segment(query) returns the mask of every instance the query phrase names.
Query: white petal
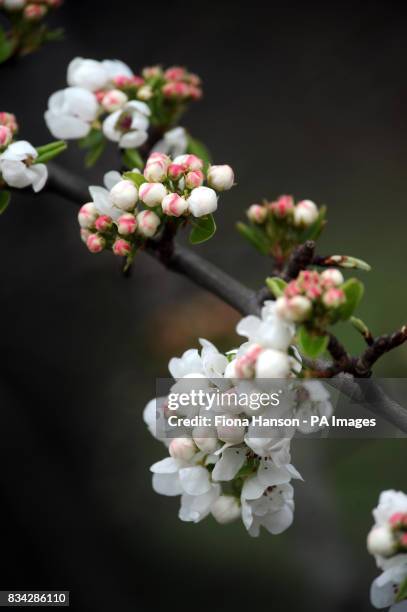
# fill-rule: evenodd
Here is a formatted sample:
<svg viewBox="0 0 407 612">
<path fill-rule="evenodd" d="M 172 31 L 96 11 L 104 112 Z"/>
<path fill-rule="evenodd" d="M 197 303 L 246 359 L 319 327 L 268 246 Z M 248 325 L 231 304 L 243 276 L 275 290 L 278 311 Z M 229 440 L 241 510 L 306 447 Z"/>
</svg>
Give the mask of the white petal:
<svg viewBox="0 0 407 612">
<path fill-rule="evenodd" d="M 181 466 L 184 465 L 182 461 L 171 457 L 167 457 L 160 461 L 155 463 L 150 467 L 150 471 L 154 473 L 167 474 L 177 473 Z"/>
<path fill-rule="evenodd" d="M 242 499 L 249 500 L 258 499 L 263 493 L 265 489 L 264 485 L 260 482 L 256 475 L 248 477 L 243 486 L 241 495 Z"/>
<path fill-rule="evenodd" d="M 285 506 L 280 510 L 267 515 L 262 521 L 262 523 L 267 530 L 272 534 L 277 534 L 281 533 L 287 529 L 291 525 L 293 521 L 293 511 L 287 506 Z"/>
<path fill-rule="evenodd" d="M 257 332 L 261 321 L 257 316 L 250 315 L 240 320 L 240 321 L 237 325 L 236 330 L 238 334 L 249 338 L 253 337 Z"/>
<path fill-rule="evenodd" d="M 21 140 L 23 141 L 17 141 L 9 145 L 0 157 L 0 159 L 9 160 L 22 161 L 30 157 L 36 160 L 38 154 L 35 148 L 27 141 Z"/>
<path fill-rule="evenodd" d="M 163 474 L 155 473 L 152 479 L 152 483 L 153 489 L 156 493 L 168 496 L 174 496 L 182 494 L 182 490 L 177 473 L 171 474 Z"/>
<path fill-rule="evenodd" d="M 149 126 L 149 122 L 148 118 L 141 114 L 137 112 L 133 114 L 131 126 L 131 130 L 136 130 L 145 131 L 147 130 Z"/>
<path fill-rule="evenodd" d="M 119 144 L 121 148 L 136 148 L 141 146 L 147 139 L 148 135 L 146 131 L 130 131 L 122 136 L 120 139 Z"/>
<path fill-rule="evenodd" d="M 180 481 L 184 491 L 190 495 L 201 495 L 209 491 L 211 487 L 208 470 L 201 466 L 196 466 L 192 467 L 188 467 L 180 469 L 179 474 Z"/>
<path fill-rule="evenodd" d="M 78 139 L 87 136 L 91 128 L 90 124 L 78 118 L 72 116 L 56 114 L 49 110 L 44 113 L 45 123 L 53 136 L 58 139 Z"/>
<path fill-rule="evenodd" d="M 246 453 L 243 449 L 232 447 L 224 451 L 220 459 L 216 464 L 212 474 L 213 481 L 229 481 L 233 479 L 245 462 L 246 458 Z"/>
<path fill-rule="evenodd" d="M 128 109 L 126 108 L 135 110 L 144 115 L 148 117 L 149 116 L 151 115 L 151 111 L 147 104 L 141 101 L 133 100 L 126 104 L 124 108 Z"/>
<path fill-rule="evenodd" d="M 39 164 L 35 165 L 32 165 L 29 169 L 30 176 L 34 192 L 38 192 L 42 190 L 47 180 L 48 176 L 48 172 L 47 168 L 45 164 Z"/>
<path fill-rule="evenodd" d="M 122 180 L 122 176 L 121 175 L 118 171 L 113 171 L 113 170 L 106 173 L 105 172 L 104 179 L 104 184 L 106 188 L 110 191 L 116 184 Z"/>
<path fill-rule="evenodd" d="M 102 127 L 104 135 L 110 140 L 115 142 L 119 142 L 119 141 L 122 136 L 122 132 L 116 129 L 116 125 L 121 115 L 121 111 L 115 111 L 106 118 L 103 123 Z"/>
<path fill-rule="evenodd" d="M 262 461 L 258 469 L 257 475 L 259 481 L 263 486 L 263 490 L 268 487 L 287 483 L 291 480 L 291 475 L 287 468 L 283 467 L 276 467 L 272 461 Z"/>
<path fill-rule="evenodd" d="M 20 188 L 25 188 L 31 184 L 31 177 L 27 170 L 26 166 L 23 162 L 19 161 L 5 160 L 0 160 L 0 167 L 3 178 L 7 184 L 11 187 Z"/>
<path fill-rule="evenodd" d="M 183 494 L 181 498 L 181 507 L 179 513 L 180 520 L 192 522 L 198 522 L 204 518 L 209 514 L 212 505 L 220 495 L 220 489 L 219 485 L 211 485 L 210 490 L 201 495 L 193 495 Z"/>
<path fill-rule="evenodd" d="M 123 62 L 119 60 L 103 60 L 101 63 L 107 73 L 110 80 L 117 76 L 124 76 L 129 77 L 133 76 L 132 70 Z"/>
</svg>

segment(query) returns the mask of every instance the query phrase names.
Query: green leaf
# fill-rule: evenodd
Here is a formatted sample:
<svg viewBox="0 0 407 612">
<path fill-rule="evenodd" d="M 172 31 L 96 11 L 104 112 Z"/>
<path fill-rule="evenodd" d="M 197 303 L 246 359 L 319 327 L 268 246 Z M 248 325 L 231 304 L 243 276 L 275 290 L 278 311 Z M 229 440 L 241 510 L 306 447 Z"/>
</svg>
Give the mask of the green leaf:
<svg viewBox="0 0 407 612">
<path fill-rule="evenodd" d="M 77 141 L 80 148 L 92 148 L 99 144 L 104 138 L 103 132 L 99 129 L 92 129 L 87 136 Z"/>
<path fill-rule="evenodd" d="M 350 256 L 333 255 L 329 257 L 329 263 L 337 265 L 344 268 L 353 268 L 360 269 L 366 271 L 370 271 L 371 267 L 368 263 L 363 260 Z"/>
<path fill-rule="evenodd" d="M 316 358 L 324 352 L 327 348 L 329 341 L 328 335 L 322 335 L 314 333 L 309 332 L 303 324 L 299 329 L 297 335 L 298 344 L 301 352 L 306 356 L 312 359 Z"/>
<path fill-rule="evenodd" d="M 38 156 L 35 161 L 34 164 L 45 163 L 52 159 L 67 149 L 67 143 L 63 141 L 57 141 L 38 147 L 37 148 Z"/>
<path fill-rule="evenodd" d="M 268 255 L 270 250 L 270 243 L 267 237 L 262 230 L 254 226 L 250 226 L 245 224 L 239 221 L 236 225 L 238 232 L 253 246 L 264 255 Z"/>
<path fill-rule="evenodd" d="M 396 599 L 396 603 L 400 602 L 406 599 L 407 599 L 407 576 L 401 584 L 397 593 Z"/>
<path fill-rule="evenodd" d="M 105 149 L 107 141 L 103 140 L 97 144 L 91 148 L 90 148 L 85 157 L 85 167 L 92 167 L 102 155 Z"/>
<path fill-rule="evenodd" d="M 266 279 L 266 284 L 272 294 L 277 298 L 283 295 L 285 287 L 287 286 L 287 283 L 282 279 L 278 277 L 270 277 Z"/>
<path fill-rule="evenodd" d="M 0 64 L 6 61 L 11 55 L 13 51 L 13 46 L 12 42 L 8 39 L 6 34 L 4 30 L 0 27 Z"/>
<path fill-rule="evenodd" d="M 189 242 L 192 244 L 197 244 L 202 243 L 210 239 L 214 234 L 216 230 L 216 225 L 212 214 L 210 214 L 199 218 L 193 221 L 193 225 L 189 237 Z"/>
<path fill-rule="evenodd" d="M 135 172 L 128 171 L 123 174 L 123 178 L 127 180 L 131 180 L 137 187 L 138 189 L 143 183 L 147 182 L 143 174 Z"/>
<path fill-rule="evenodd" d="M 9 191 L 0 191 L 0 214 L 3 214 L 9 204 L 11 195 Z"/>
<path fill-rule="evenodd" d="M 139 152 L 135 149 L 124 149 L 122 156 L 123 163 L 131 170 L 134 168 L 142 169 L 144 167 L 144 163 Z"/>
<path fill-rule="evenodd" d="M 195 155 L 204 161 L 205 165 L 205 169 L 211 162 L 211 156 L 209 151 L 205 145 L 200 141 L 191 137 L 192 136 L 188 135 L 188 140 L 187 153 Z"/>
<path fill-rule="evenodd" d="M 350 322 L 356 330 L 362 334 L 364 336 L 371 334 L 366 324 L 359 318 L 358 318 L 351 316 L 350 318 Z"/>
<path fill-rule="evenodd" d="M 340 319 L 344 320 L 348 320 L 351 316 L 358 305 L 363 296 L 364 290 L 364 286 L 359 280 L 355 278 L 351 278 L 341 285 L 341 289 L 344 291 L 346 298 L 346 302 L 340 306 L 337 312 Z"/>
</svg>

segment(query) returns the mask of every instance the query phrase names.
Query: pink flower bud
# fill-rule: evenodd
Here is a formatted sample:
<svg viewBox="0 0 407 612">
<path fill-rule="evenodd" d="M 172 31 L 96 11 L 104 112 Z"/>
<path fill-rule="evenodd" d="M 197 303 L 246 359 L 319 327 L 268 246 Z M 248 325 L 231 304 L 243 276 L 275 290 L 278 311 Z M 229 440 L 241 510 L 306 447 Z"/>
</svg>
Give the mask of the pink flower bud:
<svg viewBox="0 0 407 612">
<path fill-rule="evenodd" d="M 118 218 L 117 223 L 118 230 L 119 234 L 123 235 L 127 235 L 131 234 L 135 232 L 137 226 L 137 222 L 136 218 L 133 214 L 129 213 L 125 213 Z"/>
<path fill-rule="evenodd" d="M 156 153 L 151 154 L 146 163 L 144 171 L 144 175 L 148 182 L 161 182 L 166 179 L 167 175 L 167 171 L 170 164 L 170 159 L 167 155 L 160 153 L 156 152 Z"/>
<path fill-rule="evenodd" d="M 93 227 L 96 220 L 98 216 L 97 210 L 94 204 L 92 202 L 83 205 L 80 209 L 78 215 L 79 225 L 83 228 L 87 229 Z"/>
<path fill-rule="evenodd" d="M 104 237 L 99 234 L 90 234 L 87 239 L 86 243 L 88 248 L 90 252 L 94 253 L 98 253 L 102 251 L 105 247 L 106 243 Z"/>
<path fill-rule="evenodd" d="M 171 441 L 169 447 L 169 453 L 172 458 L 187 461 L 191 460 L 198 450 L 194 442 L 191 438 L 176 438 Z"/>
<path fill-rule="evenodd" d="M 107 231 L 111 229 L 113 223 L 111 218 L 107 215 L 101 215 L 96 219 L 95 223 L 95 227 L 99 232 L 103 232 Z"/>
<path fill-rule="evenodd" d="M 164 76 L 167 80 L 172 81 L 178 81 L 182 80 L 185 76 L 186 74 L 186 70 L 182 67 L 175 66 L 169 68 L 164 72 Z"/>
<path fill-rule="evenodd" d="M 209 214 L 213 212 L 217 209 L 217 197 L 216 193 L 213 189 L 206 187 L 202 186 L 192 190 L 190 195 L 188 201 L 189 208 L 192 214 L 196 217 L 200 217 Z"/>
<path fill-rule="evenodd" d="M 322 272 L 320 276 L 322 285 L 327 288 L 334 286 L 339 286 L 344 282 L 344 278 L 342 274 L 338 269 L 334 268 L 328 268 Z"/>
<path fill-rule="evenodd" d="M 183 176 L 185 168 L 180 164 L 178 164 L 172 163 L 168 168 L 168 175 L 171 179 L 176 181 L 180 179 Z"/>
<path fill-rule="evenodd" d="M 336 308 L 345 302 L 345 296 L 344 292 L 340 289 L 336 288 L 330 288 L 324 293 L 322 297 L 322 301 L 327 308 Z"/>
<path fill-rule="evenodd" d="M 203 160 L 192 154 L 185 154 L 176 157 L 173 163 L 183 166 L 185 171 L 189 171 L 202 170 L 204 165 Z"/>
<path fill-rule="evenodd" d="M 284 291 L 284 293 L 285 297 L 290 298 L 300 294 L 300 288 L 296 280 L 294 280 L 289 282 Z"/>
<path fill-rule="evenodd" d="M 119 238 L 114 243 L 112 247 L 112 250 L 115 255 L 122 256 L 126 256 L 130 254 L 132 249 L 132 246 L 127 240 Z"/>
<path fill-rule="evenodd" d="M 193 100 L 197 100 L 201 99 L 202 95 L 202 90 L 198 87 L 191 85 L 189 88 L 189 97 Z"/>
<path fill-rule="evenodd" d="M 138 228 L 138 232 L 145 237 L 152 237 L 156 233 L 157 229 L 160 224 L 160 218 L 152 211 L 141 211 L 137 216 Z"/>
<path fill-rule="evenodd" d="M 139 188 L 139 197 L 142 202 L 147 206 L 152 207 L 160 205 L 163 199 L 167 195 L 167 190 L 165 186 L 161 183 L 146 183 L 148 182 L 142 184 Z"/>
<path fill-rule="evenodd" d="M 204 176 L 202 171 L 200 170 L 194 170 L 196 171 L 191 171 L 186 175 L 185 180 L 185 184 L 188 189 L 192 189 L 198 187 L 202 185 L 204 181 Z"/>
<path fill-rule="evenodd" d="M 171 193 L 166 195 L 162 201 L 162 209 L 165 214 L 169 216 L 173 216 L 178 217 L 188 210 L 188 204 L 184 198 L 175 193 Z"/>
<path fill-rule="evenodd" d="M 13 136 L 12 132 L 10 128 L 4 125 L 0 125 L 0 148 L 6 147 L 11 141 Z"/>
<path fill-rule="evenodd" d="M 279 218 L 283 218 L 287 216 L 294 208 L 294 201 L 292 196 L 287 195 L 283 195 L 278 198 L 278 200 L 270 204 L 270 209 L 275 216 Z"/>
<path fill-rule="evenodd" d="M 161 76 L 162 74 L 162 70 L 160 66 L 152 66 L 150 67 L 145 67 L 142 72 L 143 77 L 146 79 L 155 78 L 153 77 Z"/>
<path fill-rule="evenodd" d="M 255 365 L 258 358 L 263 349 L 263 347 L 257 344 L 253 344 L 241 357 L 238 357 L 235 361 L 234 368 L 234 372 L 237 378 L 250 378 L 254 376 L 255 369 Z"/>
<path fill-rule="evenodd" d="M 301 295 L 297 295 L 291 298 L 283 296 L 277 299 L 276 304 L 276 312 L 281 317 L 286 319 L 286 320 L 298 323 L 306 320 L 309 316 L 312 309 L 312 305 L 310 301 L 307 297 Z"/>
<path fill-rule="evenodd" d="M 294 224 L 299 227 L 307 227 L 313 224 L 317 220 L 318 216 L 318 209 L 315 203 L 309 200 L 303 200 L 296 205 L 294 209 Z"/>
<path fill-rule="evenodd" d="M 127 95 L 123 92 L 117 89 L 113 89 L 105 94 L 101 102 L 104 109 L 108 112 L 113 112 L 121 108 L 128 100 Z"/>
<path fill-rule="evenodd" d="M 126 211 L 130 210 L 134 208 L 138 198 L 138 193 L 137 189 L 135 185 L 132 181 L 128 180 L 121 180 L 111 189 L 110 194 L 111 199 L 114 205 L 121 209 Z"/>
<path fill-rule="evenodd" d="M 215 165 L 209 167 L 207 178 L 208 180 L 208 184 L 217 191 L 223 191 L 231 189 L 234 183 L 234 173 L 232 169 L 229 165 Z"/>
<path fill-rule="evenodd" d="M 81 240 L 86 244 L 88 239 L 91 234 L 91 232 L 87 229 L 81 228 L 80 231 Z"/>
<path fill-rule="evenodd" d="M 190 93 L 190 86 L 183 82 L 178 82 L 172 81 L 165 84 L 162 88 L 162 92 L 165 98 L 187 98 Z"/>
<path fill-rule="evenodd" d="M 27 20 L 31 20 L 33 21 L 41 19 L 46 13 L 47 11 L 47 7 L 43 5 L 33 4 L 28 4 L 24 9 L 24 16 Z"/>
<path fill-rule="evenodd" d="M 6 126 L 10 129 L 13 134 L 17 132 L 18 130 L 18 126 L 15 115 L 11 113 L 5 112 L 0 112 L 0 125 Z"/>
<path fill-rule="evenodd" d="M 267 217 L 267 211 L 266 207 L 258 204 L 252 204 L 246 212 L 247 216 L 249 220 L 255 223 L 260 224 L 264 223 Z"/>
<path fill-rule="evenodd" d="M 106 94 L 106 92 L 102 90 L 97 90 L 99 91 L 95 91 L 94 94 L 99 104 L 102 104 L 102 102 Z"/>
<path fill-rule="evenodd" d="M 396 512 L 390 517 L 389 521 L 390 525 L 394 528 L 405 527 L 407 527 L 407 513 L 400 512 Z"/>
</svg>

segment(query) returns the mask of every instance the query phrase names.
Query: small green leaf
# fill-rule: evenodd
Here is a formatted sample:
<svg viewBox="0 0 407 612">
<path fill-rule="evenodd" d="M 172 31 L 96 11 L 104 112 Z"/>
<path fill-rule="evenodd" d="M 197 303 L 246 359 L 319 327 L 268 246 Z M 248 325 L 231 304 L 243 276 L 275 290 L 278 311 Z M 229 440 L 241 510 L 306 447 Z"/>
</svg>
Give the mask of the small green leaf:
<svg viewBox="0 0 407 612">
<path fill-rule="evenodd" d="M 4 30 L 0 27 L 0 64 L 6 61 L 11 55 L 13 51 L 13 46 L 12 42 L 8 39 L 6 34 Z"/>
<path fill-rule="evenodd" d="M 78 146 L 81 148 L 92 148 L 99 144 L 100 142 L 104 140 L 104 136 L 102 130 L 93 128 L 86 137 L 82 138 L 78 141 Z"/>
<path fill-rule="evenodd" d="M 147 182 L 143 174 L 135 172 L 128 171 L 123 174 L 123 178 L 127 180 L 131 180 L 137 187 L 138 188 L 145 182 Z"/>
<path fill-rule="evenodd" d="M 38 156 L 35 160 L 34 164 L 45 163 L 57 156 L 61 153 L 67 149 L 67 144 L 63 141 L 56 141 L 45 146 L 37 147 Z"/>
<path fill-rule="evenodd" d="M 0 214 L 3 214 L 9 204 L 11 195 L 9 191 L 0 191 Z"/>
<path fill-rule="evenodd" d="M 285 287 L 287 286 L 287 283 L 282 279 L 278 277 L 270 277 L 266 279 L 266 284 L 272 294 L 277 298 L 283 295 Z"/>
<path fill-rule="evenodd" d="M 351 278 L 341 285 L 341 288 L 344 292 L 346 297 L 346 302 L 339 307 L 337 312 L 340 319 L 344 320 L 348 320 L 351 316 L 358 305 L 363 296 L 364 290 L 364 286 L 359 280 L 355 278 Z"/>
<path fill-rule="evenodd" d="M 131 170 L 134 168 L 142 169 L 144 167 L 144 163 L 139 152 L 135 149 L 124 149 L 122 156 L 123 163 Z"/>
<path fill-rule="evenodd" d="M 370 271 L 371 267 L 368 263 L 363 260 L 350 256 L 333 255 L 329 257 L 329 262 L 344 268 L 353 268 L 360 269 L 366 271 Z"/>
<path fill-rule="evenodd" d="M 270 243 L 264 231 L 254 226 L 250 226 L 245 224 L 239 221 L 236 225 L 238 232 L 253 246 L 263 255 L 268 255 L 270 250 Z"/>
<path fill-rule="evenodd" d="M 200 141 L 188 135 L 188 141 L 187 152 L 191 154 L 195 155 L 204 161 L 206 168 L 211 162 L 211 156 L 206 146 Z"/>
<path fill-rule="evenodd" d="M 359 318 L 358 318 L 351 316 L 350 318 L 350 322 L 356 330 L 360 332 L 363 336 L 370 334 L 369 330 L 366 324 Z"/>
<path fill-rule="evenodd" d="M 314 334 L 308 331 L 303 324 L 298 330 L 297 337 L 299 347 L 301 352 L 306 356 L 312 359 L 316 358 L 324 352 L 327 348 L 329 341 L 328 335 Z"/>
<path fill-rule="evenodd" d="M 403 601 L 403 600 L 407 599 L 407 576 L 401 584 L 397 593 L 396 599 L 396 603 Z"/>
<path fill-rule="evenodd" d="M 192 244 L 197 244 L 202 243 L 210 239 L 214 234 L 216 230 L 216 225 L 212 214 L 204 216 L 197 219 L 192 222 L 193 224 L 192 229 L 189 236 L 189 242 Z"/>
<path fill-rule="evenodd" d="M 85 157 L 85 167 L 92 167 L 102 155 L 105 149 L 107 141 L 103 140 L 97 144 L 91 148 L 90 148 Z"/>
</svg>

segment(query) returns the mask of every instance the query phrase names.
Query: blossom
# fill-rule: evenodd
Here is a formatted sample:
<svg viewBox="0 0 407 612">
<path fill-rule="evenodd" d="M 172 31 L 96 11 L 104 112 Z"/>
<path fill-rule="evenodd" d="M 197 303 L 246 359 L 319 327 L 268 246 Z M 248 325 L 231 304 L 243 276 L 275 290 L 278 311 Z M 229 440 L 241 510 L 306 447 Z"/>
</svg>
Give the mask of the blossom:
<svg viewBox="0 0 407 612">
<path fill-rule="evenodd" d="M 235 496 L 229 495 L 222 495 L 216 499 L 216 500 L 211 506 L 211 512 L 217 522 L 221 524 L 225 524 L 231 522 L 235 520 L 241 516 L 241 509 L 240 502 Z"/>
<path fill-rule="evenodd" d="M 45 113 L 44 117 L 48 128 L 54 137 L 64 139 L 76 139 L 86 137 L 90 131 L 92 122 L 95 120 L 98 112 L 98 103 L 96 98 L 91 92 L 79 87 L 68 87 L 68 88 L 58 91 L 51 95 L 48 102 L 48 109 Z"/>
<path fill-rule="evenodd" d="M 252 490 L 251 485 L 251 481 L 246 481 L 246 487 L 244 486 L 242 493 L 242 519 L 244 524 L 250 535 L 255 537 L 259 535 L 262 526 L 272 534 L 278 534 L 282 532 L 290 526 L 293 520 L 294 509 L 293 488 L 290 484 L 284 483 L 280 485 L 276 485 L 261 487 Z"/>
<path fill-rule="evenodd" d="M 297 226 L 302 226 L 307 227 L 315 222 L 318 216 L 318 209 L 315 203 L 310 200 L 303 200 L 296 205 L 294 209 L 294 224 Z"/>
<path fill-rule="evenodd" d="M 263 224 L 267 217 L 267 208 L 258 204 L 254 204 L 249 207 L 246 214 L 249 220 L 257 224 Z"/>
<path fill-rule="evenodd" d="M 0 155 L 0 171 L 4 180 L 10 187 L 23 188 L 31 185 L 34 191 L 37 192 L 43 188 L 46 182 L 48 174 L 47 167 L 43 164 L 35 164 L 35 161 L 38 156 L 36 149 L 27 141 L 16 141 L 8 146 L 6 150 Z"/>
<path fill-rule="evenodd" d="M 118 60 L 105 60 L 100 62 L 96 60 L 77 57 L 69 63 L 67 71 L 67 81 L 69 85 L 86 89 L 93 92 L 104 88 L 118 75 L 130 77 L 134 75 L 131 70 L 126 64 Z"/>
<path fill-rule="evenodd" d="M 153 148 L 153 151 L 164 153 L 174 158 L 183 154 L 187 151 L 188 142 L 186 132 L 183 127 L 176 127 L 166 132 L 161 140 L 159 140 Z"/>
<path fill-rule="evenodd" d="M 208 184 L 216 190 L 220 191 L 230 190 L 234 183 L 234 173 L 232 169 L 229 165 L 214 165 L 209 167 L 208 174 Z"/>
<path fill-rule="evenodd" d="M 217 203 L 218 199 L 216 193 L 212 188 L 201 186 L 193 189 L 187 201 L 190 210 L 195 217 L 200 217 L 214 212 L 217 208 Z"/>
<path fill-rule="evenodd" d="M 147 132 L 149 125 L 149 117 L 151 112 L 148 106 L 143 102 L 135 100 L 131 100 L 125 104 L 121 109 L 110 114 L 103 122 L 103 133 L 108 139 L 119 143 L 120 148 L 133 148 L 141 146 L 147 139 L 148 135 Z"/>
</svg>

